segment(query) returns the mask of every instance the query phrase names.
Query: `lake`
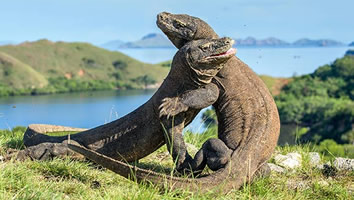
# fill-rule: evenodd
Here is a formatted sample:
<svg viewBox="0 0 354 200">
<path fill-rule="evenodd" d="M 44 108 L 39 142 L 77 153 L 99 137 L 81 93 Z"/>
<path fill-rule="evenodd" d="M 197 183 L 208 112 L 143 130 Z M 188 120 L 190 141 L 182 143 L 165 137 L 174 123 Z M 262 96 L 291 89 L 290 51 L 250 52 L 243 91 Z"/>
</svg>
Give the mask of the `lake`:
<svg viewBox="0 0 354 200">
<path fill-rule="evenodd" d="M 91 128 L 103 124 L 121 117 L 134 110 L 150 98 L 155 90 L 129 90 L 127 91 L 109 91 L 89 92 L 35 96 L 25 96 L 0 98 L 0 129 L 10 129 L 16 126 L 26 126 L 32 123 L 38 123 L 53 124 L 86 128 Z M 318 66 L 331 63 L 337 58 L 342 57 L 349 47 L 333 47 L 331 48 L 246 48 L 238 49 L 237 55 L 255 71 L 259 74 L 265 74 L 278 77 L 287 77 L 291 76 L 295 73 L 299 75 L 313 72 Z M 170 60 L 176 51 L 175 49 L 121 49 L 122 52 L 144 62 L 155 63 Z M 194 131 L 199 131 L 203 130 L 201 123 L 201 115 L 198 116 L 189 127 Z"/>
<path fill-rule="evenodd" d="M 119 118 L 129 113 L 147 101 L 153 94 L 156 90 L 126 90 L 124 91 L 103 91 L 87 92 L 60 94 L 36 96 L 24 96 L 0 98 L 0 129 L 10 129 L 16 126 L 26 126 L 33 123 L 53 124 L 85 128 L 90 128 L 101 125 Z M 191 130 L 201 132 L 203 129 L 201 122 L 201 112 L 193 123 L 187 128 Z"/>
</svg>

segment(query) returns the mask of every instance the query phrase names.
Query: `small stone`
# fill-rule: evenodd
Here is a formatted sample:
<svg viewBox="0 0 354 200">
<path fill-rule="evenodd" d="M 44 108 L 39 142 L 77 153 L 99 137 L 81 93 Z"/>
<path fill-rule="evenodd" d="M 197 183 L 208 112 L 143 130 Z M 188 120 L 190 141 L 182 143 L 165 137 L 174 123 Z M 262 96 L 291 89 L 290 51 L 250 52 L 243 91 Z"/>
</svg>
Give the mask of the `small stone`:
<svg viewBox="0 0 354 200">
<path fill-rule="evenodd" d="M 94 180 L 93 182 L 92 180 L 91 187 L 91 188 L 96 189 L 101 187 L 101 185 L 99 181 Z"/>
<path fill-rule="evenodd" d="M 334 160 L 333 165 L 337 170 L 343 170 L 354 171 L 354 159 L 344 158 L 339 157 Z"/>
<path fill-rule="evenodd" d="M 321 159 L 319 153 L 315 152 L 310 152 L 309 155 L 309 162 L 311 166 L 316 166 L 320 165 L 321 161 Z"/>
<path fill-rule="evenodd" d="M 324 180 L 321 180 L 317 182 L 320 186 L 329 186 L 329 183 L 328 182 Z"/>
<path fill-rule="evenodd" d="M 329 164 L 327 163 L 323 165 L 322 174 L 326 176 L 327 178 L 333 176 L 334 176 L 338 173 L 337 172 L 336 168 L 335 168 Z"/>
<path fill-rule="evenodd" d="M 272 163 L 267 163 L 270 168 L 272 172 L 283 173 L 285 173 L 286 170 L 283 168 L 279 166 Z"/>
<path fill-rule="evenodd" d="M 324 168 L 324 164 L 319 164 L 314 167 L 320 170 L 323 170 Z"/>
<path fill-rule="evenodd" d="M 276 164 L 286 168 L 289 169 L 293 169 L 297 168 L 301 166 L 301 156 L 300 154 L 295 152 L 296 153 L 289 153 L 286 155 L 282 155 L 280 154 L 275 156 L 274 159 Z"/>
<path fill-rule="evenodd" d="M 287 156 L 293 159 L 297 160 L 301 160 L 302 158 L 300 154 L 296 152 L 292 152 L 294 153 L 289 153 L 285 156 Z"/>
<path fill-rule="evenodd" d="M 287 187 L 290 189 L 297 190 L 301 190 L 308 189 L 309 187 L 307 183 L 308 182 L 296 180 L 288 180 L 287 183 Z"/>
</svg>

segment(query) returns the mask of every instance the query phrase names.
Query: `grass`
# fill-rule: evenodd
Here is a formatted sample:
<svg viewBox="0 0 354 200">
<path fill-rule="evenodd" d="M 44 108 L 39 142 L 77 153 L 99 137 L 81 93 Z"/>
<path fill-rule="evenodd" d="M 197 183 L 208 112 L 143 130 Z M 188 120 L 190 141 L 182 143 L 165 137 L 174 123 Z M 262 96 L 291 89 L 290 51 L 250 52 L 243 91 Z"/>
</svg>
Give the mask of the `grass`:
<svg viewBox="0 0 354 200">
<path fill-rule="evenodd" d="M 303 155 L 303 160 L 302 167 L 296 171 L 283 174 L 272 173 L 270 177 L 256 180 L 252 185 L 246 185 L 241 189 L 236 191 L 232 191 L 226 195 L 210 193 L 193 193 L 185 190 L 174 192 L 166 190 L 161 190 L 151 185 L 142 185 L 126 179 L 108 170 L 99 167 L 89 162 L 73 160 L 66 158 L 57 158 L 51 161 L 32 161 L 28 160 L 23 162 L 12 161 L 6 162 L 0 162 L 0 199 L 353 199 L 354 185 L 354 176 L 353 172 L 338 172 L 334 175 L 328 177 L 322 174 L 320 170 L 311 167 L 308 163 L 308 158 L 307 153 L 314 150 L 310 145 L 301 146 L 293 146 L 277 147 L 276 152 L 284 154 L 296 151 Z M 165 145 L 151 155 L 139 161 L 139 166 L 161 172 L 168 173 L 173 169 L 172 159 L 167 152 Z M 23 148 L 22 139 L 24 128 L 17 128 L 11 131 L 6 130 L 0 131 L 0 155 L 4 155 L 9 148 L 19 149 Z M 204 134 L 198 135 L 188 132 L 185 135 L 186 140 L 198 147 L 209 137 L 215 137 L 215 130 L 209 130 Z"/>
</svg>

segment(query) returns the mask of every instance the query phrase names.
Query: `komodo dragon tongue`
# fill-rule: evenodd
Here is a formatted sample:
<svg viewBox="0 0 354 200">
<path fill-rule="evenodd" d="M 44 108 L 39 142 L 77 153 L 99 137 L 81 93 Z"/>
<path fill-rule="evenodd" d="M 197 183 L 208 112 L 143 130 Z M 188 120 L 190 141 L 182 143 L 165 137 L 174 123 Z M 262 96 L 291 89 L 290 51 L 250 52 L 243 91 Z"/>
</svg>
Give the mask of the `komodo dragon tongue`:
<svg viewBox="0 0 354 200">
<path fill-rule="evenodd" d="M 157 173 L 149 170 L 144 169 L 134 166 L 128 164 L 111 158 L 81 146 L 76 145 L 69 143 L 68 146 L 70 149 L 83 155 L 87 158 L 116 173 L 126 178 L 131 180 L 135 180 L 139 182 L 151 183 L 160 187 L 175 190 L 181 189 L 186 190 L 204 192 L 218 192 L 225 193 L 229 192 L 233 188 L 239 188 L 244 182 L 245 176 L 243 175 L 247 169 L 242 168 L 235 168 L 231 169 L 232 164 L 229 164 L 224 168 L 217 171 L 212 174 L 203 177 L 197 178 L 182 178 L 174 177 L 164 174 Z M 239 176 L 230 176 L 230 174 L 242 174 Z"/>
<path fill-rule="evenodd" d="M 126 178 L 131 180 L 135 180 L 138 182 L 152 183 L 159 186 L 163 188 L 168 188 L 172 190 L 182 189 L 186 189 L 192 191 L 224 191 L 222 186 L 227 185 L 226 177 L 228 170 L 222 170 L 221 174 L 217 172 L 211 175 L 205 177 L 193 179 L 189 178 L 182 178 L 174 177 L 164 174 L 157 173 L 149 170 L 144 169 L 134 166 L 128 164 L 111 158 L 88 149 L 82 146 L 72 144 L 68 144 L 68 147 L 72 150 L 77 152 L 83 155 L 87 158 L 120 175 Z"/>
</svg>

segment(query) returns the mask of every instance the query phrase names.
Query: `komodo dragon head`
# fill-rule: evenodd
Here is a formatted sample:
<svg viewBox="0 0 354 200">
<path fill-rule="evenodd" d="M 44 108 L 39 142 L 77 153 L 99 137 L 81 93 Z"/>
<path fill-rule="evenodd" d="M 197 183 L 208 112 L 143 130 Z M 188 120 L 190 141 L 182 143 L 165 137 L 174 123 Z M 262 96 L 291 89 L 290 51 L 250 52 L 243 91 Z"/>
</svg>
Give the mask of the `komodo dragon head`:
<svg viewBox="0 0 354 200">
<path fill-rule="evenodd" d="M 217 39 L 212 39 L 194 40 L 189 42 L 178 51 L 175 57 L 182 58 L 186 59 L 183 61 L 186 62 L 183 66 L 186 70 L 190 69 L 189 76 L 192 80 L 192 81 L 198 85 L 204 85 L 210 83 L 215 76 L 229 59 L 236 54 L 236 49 L 231 47 L 235 41 L 227 37 Z M 174 58 L 172 65 L 172 70 L 178 71 L 182 71 L 179 64 L 180 60 L 175 60 Z"/>
<path fill-rule="evenodd" d="M 193 40 L 204 39 L 210 38 L 211 39 L 219 38 L 212 28 L 205 22 L 199 18 L 190 16 L 185 14 L 171 14 L 166 12 L 162 12 L 157 15 L 157 22 L 156 20 L 157 25 L 167 36 L 178 49 L 179 49 L 185 44 L 189 41 Z"/>
</svg>

